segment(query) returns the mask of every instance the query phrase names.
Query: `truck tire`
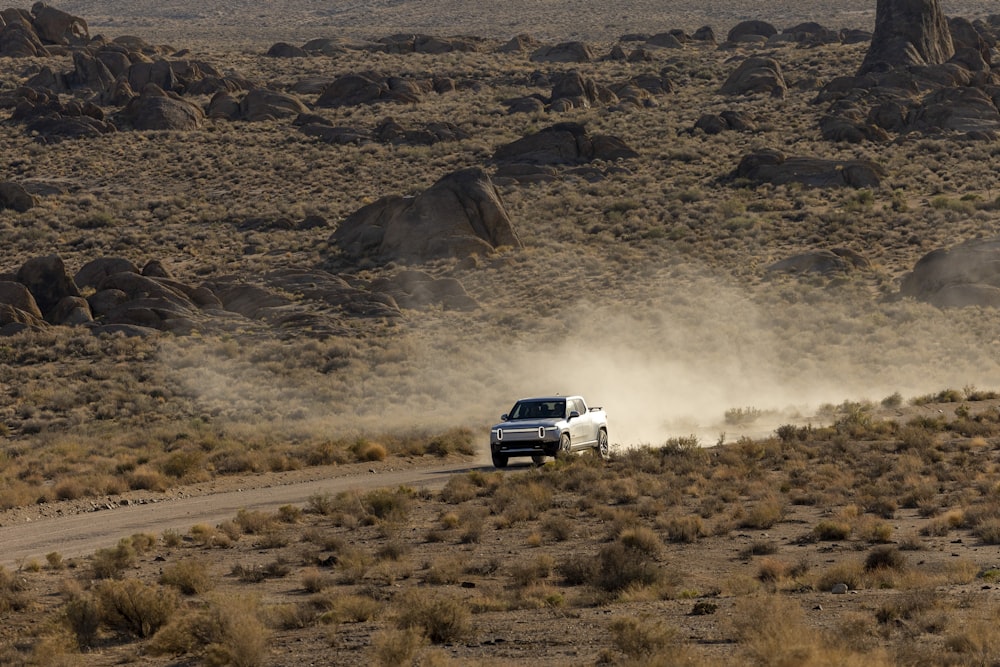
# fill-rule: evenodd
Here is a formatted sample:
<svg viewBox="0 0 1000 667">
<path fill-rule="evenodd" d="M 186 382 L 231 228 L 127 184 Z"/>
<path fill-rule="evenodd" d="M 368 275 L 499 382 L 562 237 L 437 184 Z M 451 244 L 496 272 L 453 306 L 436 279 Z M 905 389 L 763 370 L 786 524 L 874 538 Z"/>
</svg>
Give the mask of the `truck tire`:
<svg viewBox="0 0 1000 667">
<path fill-rule="evenodd" d="M 532 462 L 536 465 L 541 465 L 545 462 L 545 458 L 547 458 L 543 455 L 534 455 L 530 458 L 532 458 Z"/>
<path fill-rule="evenodd" d="M 492 461 L 495 468 L 503 468 L 507 467 L 508 463 L 508 457 L 502 454 L 492 453 Z"/>
<path fill-rule="evenodd" d="M 559 449 L 557 454 L 557 458 L 567 458 L 572 452 L 572 448 L 569 434 L 563 433 L 560 438 L 559 445 Z"/>
<path fill-rule="evenodd" d="M 610 459 L 610 449 L 608 435 L 606 430 L 602 428 L 599 431 L 597 443 L 595 448 L 595 452 L 599 458 L 606 461 Z"/>
</svg>

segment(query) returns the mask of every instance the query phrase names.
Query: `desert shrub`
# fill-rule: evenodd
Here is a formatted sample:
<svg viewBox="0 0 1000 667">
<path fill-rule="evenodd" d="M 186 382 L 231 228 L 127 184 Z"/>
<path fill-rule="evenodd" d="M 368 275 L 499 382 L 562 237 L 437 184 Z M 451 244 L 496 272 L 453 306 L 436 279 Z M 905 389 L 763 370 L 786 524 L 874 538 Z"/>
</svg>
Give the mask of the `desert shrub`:
<svg viewBox="0 0 1000 667">
<path fill-rule="evenodd" d="M 598 560 L 599 564 L 590 583 L 603 590 L 610 592 L 619 592 L 631 587 L 639 586 L 644 587 L 653 585 L 662 579 L 660 567 L 645 553 L 628 547 L 619 540 L 603 547 L 599 553 Z"/>
<path fill-rule="evenodd" d="M 79 647 L 84 648 L 94 645 L 103 618 L 103 614 L 100 603 L 94 595 L 88 592 L 76 591 L 65 604 L 62 611 L 64 621 L 76 639 Z"/>
<path fill-rule="evenodd" d="M 495 514 L 501 515 L 508 523 L 512 524 L 537 519 L 541 513 L 551 508 L 553 489 L 548 483 L 532 479 L 524 479 L 508 478 L 511 480 L 496 490 L 491 499 L 491 506 Z"/>
<path fill-rule="evenodd" d="M 848 522 L 840 520 L 821 520 L 813 529 L 811 533 L 816 539 L 826 541 L 835 541 L 847 539 L 853 531 L 853 527 Z"/>
<path fill-rule="evenodd" d="M 679 517 L 670 517 L 665 523 L 664 528 L 667 534 L 668 539 L 672 542 L 689 543 L 693 543 L 706 534 L 705 528 L 701 517 L 697 515 L 687 515 Z"/>
<path fill-rule="evenodd" d="M 746 655 L 745 660 L 746 664 L 777 665 L 810 664 L 809 659 L 816 650 L 817 637 L 807 629 L 802 608 L 794 600 L 772 595 L 743 597 L 737 600 L 732 620 L 739 646 Z"/>
<path fill-rule="evenodd" d="M 140 638 L 150 637 L 169 620 L 177 606 L 176 594 L 170 589 L 155 585 L 146 584 L 136 579 L 110 580 L 101 582 L 96 589 L 96 594 L 101 606 L 103 622 L 109 626 L 123 631 Z"/>
<path fill-rule="evenodd" d="M 642 556 L 655 559 L 662 552 L 663 546 L 661 541 L 655 531 L 645 526 L 639 526 L 623 529 L 618 536 L 618 541 L 627 549 L 634 551 Z"/>
<path fill-rule="evenodd" d="M 472 455 L 476 453 L 474 442 L 475 438 L 472 430 L 464 427 L 452 429 L 431 437 L 426 444 L 426 453 L 442 457 L 452 454 Z"/>
<path fill-rule="evenodd" d="M 541 579 L 547 578 L 551 574 L 555 560 L 549 554 L 541 554 L 530 560 L 520 560 L 511 565 L 510 570 L 510 575 L 514 585 L 522 588 L 536 583 Z"/>
<path fill-rule="evenodd" d="M 389 540 L 378 548 L 375 553 L 377 558 L 383 560 L 388 560 L 397 561 L 403 558 L 410 550 L 410 546 L 407 544 L 398 540 Z"/>
<path fill-rule="evenodd" d="M 159 579 L 159 583 L 177 588 L 181 592 L 186 595 L 203 594 L 213 589 L 214 583 L 210 575 L 207 561 L 197 558 L 190 558 L 165 567 Z"/>
<path fill-rule="evenodd" d="M 1000 518 L 985 518 L 973 528 L 973 534 L 985 544 L 990 545 L 1000 544 Z"/>
<path fill-rule="evenodd" d="M 834 564 L 818 575 L 813 585 L 816 590 L 823 591 L 830 591 L 836 584 L 843 583 L 853 590 L 861 588 L 864 577 L 864 570 L 861 563 L 852 560 Z"/>
<path fill-rule="evenodd" d="M 294 630 L 307 628 L 315 624 L 318 619 L 318 613 L 314 606 L 307 602 L 296 602 L 272 605 L 267 608 L 265 614 L 268 626 L 284 630 Z"/>
<path fill-rule="evenodd" d="M 0 566 L 0 613 L 12 611 L 20 611 L 26 609 L 29 603 L 29 598 L 26 591 L 28 587 L 25 579 L 15 573 L 12 573 L 2 566 Z"/>
<path fill-rule="evenodd" d="M 739 552 L 739 558 L 746 560 L 753 556 L 770 555 L 778 552 L 778 544 L 771 540 L 756 540 Z"/>
<path fill-rule="evenodd" d="M 674 655 L 674 659 L 678 657 L 675 652 L 680 649 L 677 630 L 667 626 L 661 621 L 649 618 L 638 618 L 627 616 L 614 618 L 610 625 L 611 639 L 614 647 L 630 659 L 640 661 L 662 653 L 669 649 Z"/>
<path fill-rule="evenodd" d="M 94 577 L 98 579 L 107 579 L 120 577 L 126 569 L 136 566 L 137 553 L 130 539 L 124 537 L 115 547 L 99 549 L 92 557 L 91 562 Z"/>
<path fill-rule="evenodd" d="M 395 490 L 379 489 L 365 494 L 362 498 L 362 504 L 369 514 L 380 520 L 399 522 L 406 520 L 414 493 L 411 489 L 401 487 Z"/>
<path fill-rule="evenodd" d="M 892 540 L 893 534 L 893 530 L 892 525 L 884 521 L 875 520 L 870 517 L 864 517 L 858 521 L 854 532 L 857 538 L 872 543 L 886 543 Z"/>
<path fill-rule="evenodd" d="M 52 570 L 61 570 L 66 567 L 66 563 L 60 553 L 55 551 L 49 553 L 45 556 L 48 568 Z"/>
<path fill-rule="evenodd" d="M 397 667 L 401 665 L 416 664 L 416 656 L 419 650 L 428 643 L 422 628 L 416 627 L 407 628 L 383 630 L 373 634 L 370 655 L 373 665 L 379 667 Z"/>
<path fill-rule="evenodd" d="M 162 472 L 167 475 L 179 479 L 184 478 L 195 473 L 202 473 L 205 466 L 205 456 L 203 452 L 197 449 L 186 449 L 172 452 L 167 457 L 160 465 Z"/>
<path fill-rule="evenodd" d="M 246 534 L 261 535 L 266 533 L 274 528 L 274 516 L 260 511 L 251 511 L 244 509 L 240 509 L 235 517 L 234 521 L 239 528 L 241 532 Z"/>
<path fill-rule="evenodd" d="M 788 576 L 789 572 L 789 567 L 785 562 L 771 558 L 764 558 L 759 562 L 757 579 L 765 583 L 773 583 Z"/>
<path fill-rule="evenodd" d="M 774 495 L 760 500 L 753 504 L 739 522 L 740 527 L 758 529 L 768 529 L 783 520 L 785 513 L 785 505 L 782 499 Z"/>
<path fill-rule="evenodd" d="M 547 535 L 560 542 L 568 540 L 572 536 L 575 529 L 575 522 L 564 515 L 549 515 L 542 521 L 542 531 Z"/>
<path fill-rule="evenodd" d="M 288 504 L 290 505 L 283 505 L 278 508 L 277 519 L 283 523 L 294 524 L 302 520 L 303 510 L 298 506 Z"/>
<path fill-rule="evenodd" d="M 351 445 L 350 450 L 356 460 L 363 462 L 368 462 L 383 461 L 388 454 L 385 446 L 379 443 L 370 441 L 360 437 L 355 443 Z"/>
<path fill-rule="evenodd" d="M 414 628 L 420 630 L 432 643 L 441 644 L 463 639 L 471 633 L 472 629 L 470 608 L 466 602 L 456 597 L 444 593 L 427 591 L 422 589 L 410 589 L 401 595 L 398 607 L 397 624 L 400 629 Z"/>
<path fill-rule="evenodd" d="M 311 568 L 302 573 L 301 577 L 302 589 L 309 593 L 317 593 L 334 585 L 335 581 L 331 575 L 315 568 Z"/>
<path fill-rule="evenodd" d="M 479 488 L 468 475 L 452 475 L 439 493 L 440 497 L 444 502 L 452 504 L 457 504 L 469 501 L 477 497 Z"/>
<path fill-rule="evenodd" d="M 146 490 L 160 492 L 167 490 L 170 486 L 170 482 L 160 471 L 145 467 L 139 467 L 127 476 L 127 482 L 130 489 L 137 490 Z"/>
<path fill-rule="evenodd" d="M 434 585 L 453 584 L 458 583 L 464 570 L 464 565 L 462 559 L 448 556 L 441 556 L 425 566 L 425 572 L 422 579 L 427 583 Z"/>
<path fill-rule="evenodd" d="M 187 653 L 200 654 L 202 664 L 211 667 L 259 667 L 266 663 L 270 633 L 262 621 L 259 603 L 256 599 L 248 597 L 222 596 L 211 598 L 206 606 L 190 613 L 175 614 L 171 621 L 158 632 L 147 647 L 153 655 L 167 654 L 182 655 Z"/>
<path fill-rule="evenodd" d="M 563 558 L 556 566 L 556 571 L 562 579 L 563 583 L 569 586 L 577 586 L 596 581 L 598 563 L 593 556 L 575 553 Z"/>
<path fill-rule="evenodd" d="M 884 545 L 873 548 L 865 558 L 865 572 L 872 572 L 876 570 L 902 570 L 906 568 L 906 558 L 896 545 Z"/>
</svg>

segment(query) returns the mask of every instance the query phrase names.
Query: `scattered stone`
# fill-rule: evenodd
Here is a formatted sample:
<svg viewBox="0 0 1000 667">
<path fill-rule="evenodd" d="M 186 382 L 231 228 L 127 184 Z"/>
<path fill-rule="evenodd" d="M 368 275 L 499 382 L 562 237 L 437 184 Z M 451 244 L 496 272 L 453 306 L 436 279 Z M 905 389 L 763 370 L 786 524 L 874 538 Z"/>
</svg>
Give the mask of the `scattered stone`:
<svg viewBox="0 0 1000 667">
<path fill-rule="evenodd" d="M 880 186 L 884 171 L 880 166 L 867 159 L 833 160 L 808 157 L 789 157 L 777 150 L 762 150 L 744 156 L 734 173 L 734 177 L 747 179 L 757 182 L 767 182 L 775 184 L 799 183 L 812 187 L 833 187 L 876 188 Z"/>
<path fill-rule="evenodd" d="M 774 59 L 766 57 L 749 57 L 727 78 L 720 91 L 724 95 L 745 95 L 757 93 L 766 93 L 774 97 L 784 97 L 787 88 L 780 65 Z"/>
<path fill-rule="evenodd" d="M 831 588 L 831 593 L 839 595 L 846 594 L 849 590 L 848 584 L 842 583 L 837 583 Z"/>
<path fill-rule="evenodd" d="M 534 62 L 561 63 L 582 63 L 591 62 L 597 58 L 591 47 L 582 42 L 573 41 L 558 44 L 554 46 L 542 46 L 531 53 L 530 60 Z"/>
</svg>

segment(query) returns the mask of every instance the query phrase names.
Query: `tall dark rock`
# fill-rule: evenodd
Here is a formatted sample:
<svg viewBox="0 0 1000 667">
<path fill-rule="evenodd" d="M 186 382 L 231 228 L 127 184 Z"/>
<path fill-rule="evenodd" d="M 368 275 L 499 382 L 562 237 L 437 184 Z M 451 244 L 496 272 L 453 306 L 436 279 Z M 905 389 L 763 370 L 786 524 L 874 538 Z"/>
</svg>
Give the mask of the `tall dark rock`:
<svg viewBox="0 0 1000 667">
<path fill-rule="evenodd" d="M 941 9 L 939 0 L 878 0 L 876 11 L 876 23 L 871 45 L 858 74 L 914 65 L 928 65 L 944 63 L 954 55 L 954 48 L 946 18 Z"/>
</svg>

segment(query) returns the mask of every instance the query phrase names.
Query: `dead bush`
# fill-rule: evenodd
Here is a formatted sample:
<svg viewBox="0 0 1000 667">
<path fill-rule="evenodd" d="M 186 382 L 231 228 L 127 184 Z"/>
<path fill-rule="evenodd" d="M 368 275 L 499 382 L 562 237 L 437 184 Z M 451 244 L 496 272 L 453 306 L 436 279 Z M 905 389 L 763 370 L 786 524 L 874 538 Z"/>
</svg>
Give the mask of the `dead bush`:
<svg viewBox="0 0 1000 667">
<path fill-rule="evenodd" d="M 150 637 L 169 620 L 177 606 L 177 595 L 170 589 L 155 585 L 146 584 L 137 579 L 107 580 L 100 583 L 96 589 L 96 594 L 102 610 L 102 621 L 109 626 L 140 638 Z"/>
<path fill-rule="evenodd" d="M 452 595 L 420 589 L 410 589 L 401 595 L 397 608 L 397 626 L 402 629 L 414 628 L 420 630 L 432 643 L 441 644 L 460 640 L 470 635 L 472 630 L 471 615 L 468 603 Z"/>
</svg>

